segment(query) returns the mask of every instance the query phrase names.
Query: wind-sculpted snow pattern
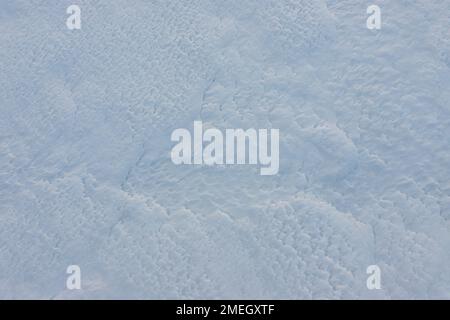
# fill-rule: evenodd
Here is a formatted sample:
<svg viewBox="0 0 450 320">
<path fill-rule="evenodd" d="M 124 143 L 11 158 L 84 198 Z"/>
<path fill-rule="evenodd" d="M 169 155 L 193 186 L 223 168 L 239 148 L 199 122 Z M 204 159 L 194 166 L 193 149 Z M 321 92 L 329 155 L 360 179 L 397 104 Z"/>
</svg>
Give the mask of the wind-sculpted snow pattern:
<svg viewBox="0 0 450 320">
<path fill-rule="evenodd" d="M 77 298 L 174 298 L 331 299 L 450 298 L 450 0 L 372 1 L 382 8 L 382 29 L 370 31 L 366 26 L 368 1 L 270 0 L 189 1 L 157 0 L 75 1 L 82 9 L 82 30 L 70 30 L 65 26 L 66 9 L 73 1 L 1 0 L 0 11 L 0 298 L 72 299 Z M 177 166 L 170 160 L 172 130 L 192 127 L 194 120 L 215 128 L 280 128 L 280 167 L 277 175 L 261 176 L 255 166 Z M 82 290 L 66 290 L 66 267 L 75 264 L 82 268 Z M 382 290 L 367 290 L 367 266 L 378 265 L 382 273 Z"/>
</svg>

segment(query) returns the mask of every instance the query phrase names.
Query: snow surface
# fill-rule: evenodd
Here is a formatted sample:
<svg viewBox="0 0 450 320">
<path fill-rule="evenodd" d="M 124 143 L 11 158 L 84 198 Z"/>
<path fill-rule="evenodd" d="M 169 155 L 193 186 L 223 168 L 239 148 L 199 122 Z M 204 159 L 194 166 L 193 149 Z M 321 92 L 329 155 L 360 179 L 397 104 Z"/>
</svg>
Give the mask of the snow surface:
<svg viewBox="0 0 450 320">
<path fill-rule="evenodd" d="M 76 1 L 0 0 L 0 298 L 314 298 L 450 298 L 450 1 L 426 0 L 409 1 L 303 0 L 154 0 Z M 174 165 L 170 159 L 170 133 L 177 128 L 192 128 L 194 119 L 219 128 L 280 128 L 280 173 L 275 176 L 260 176 L 256 166 L 199 167 Z M 78 264 L 82 271 L 82 291 L 65 289 L 67 265 Z M 82 9 L 82 30 L 67 30 L 65 9 L 74 2 Z M 379 4 L 382 15 L 382 30 L 366 29 L 367 7 L 371 4 Z M 382 290 L 368 290 L 366 268 L 374 263 L 381 268 Z"/>
</svg>

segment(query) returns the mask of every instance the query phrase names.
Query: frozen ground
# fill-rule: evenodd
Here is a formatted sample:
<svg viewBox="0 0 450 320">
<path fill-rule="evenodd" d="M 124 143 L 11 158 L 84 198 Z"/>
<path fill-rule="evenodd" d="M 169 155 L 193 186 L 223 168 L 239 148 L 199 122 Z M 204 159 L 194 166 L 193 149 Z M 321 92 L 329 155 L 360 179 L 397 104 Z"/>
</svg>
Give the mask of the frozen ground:
<svg viewBox="0 0 450 320">
<path fill-rule="evenodd" d="M 393 298 L 450 298 L 450 1 L 227 0 L 153 1 L 136 0 L 60 1 L 0 0 L 0 298 Z M 177 128 L 191 128 L 195 119 L 219 128 L 280 128 L 280 173 L 276 176 L 260 176 L 255 166 L 212 167 L 174 166 L 170 159 L 170 133 Z M 81 266 L 83 291 L 65 290 L 66 269 L 71 263 Z M 76 2 L 82 8 L 82 30 L 67 30 L 65 8 Z M 382 291 L 366 289 L 366 268 L 375 263 L 382 269 Z M 381 5 L 382 30 L 366 29 L 366 7 L 371 4 Z"/>
</svg>

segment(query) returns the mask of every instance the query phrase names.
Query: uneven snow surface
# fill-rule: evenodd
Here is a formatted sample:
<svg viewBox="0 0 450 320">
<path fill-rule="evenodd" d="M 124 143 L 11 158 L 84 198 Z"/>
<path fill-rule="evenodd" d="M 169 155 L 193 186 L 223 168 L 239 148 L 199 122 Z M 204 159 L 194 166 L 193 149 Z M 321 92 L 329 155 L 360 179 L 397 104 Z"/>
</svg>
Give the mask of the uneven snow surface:
<svg viewBox="0 0 450 320">
<path fill-rule="evenodd" d="M 118 0 L 76 1 L 0 0 L 0 298 L 308 298 L 450 298 L 450 0 L 388 1 L 326 0 Z M 261 176 L 256 166 L 175 166 L 170 159 L 172 130 L 191 127 L 196 119 L 216 128 L 280 128 L 280 170 L 277 176 Z M 67 265 L 79 265 L 82 271 L 82 290 L 66 290 Z M 371 3 L 381 6 L 382 30 L 367 30 L 367 8 Z M 68 30 L 66 8 L 73 3 L 81 7 L 82 30 Z M 382 290 L 368 290 L 366 268 L 374 264 L 380 266 Z"/>
</svg>

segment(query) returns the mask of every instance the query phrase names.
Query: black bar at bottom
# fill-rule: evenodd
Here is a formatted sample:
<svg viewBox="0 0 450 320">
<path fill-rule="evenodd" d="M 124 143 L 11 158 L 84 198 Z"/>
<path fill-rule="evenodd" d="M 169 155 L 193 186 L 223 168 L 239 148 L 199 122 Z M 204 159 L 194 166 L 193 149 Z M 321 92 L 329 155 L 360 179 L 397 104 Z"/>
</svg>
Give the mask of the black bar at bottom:
<svg viewBox="0 0 450 320">
<path fill-rule="evenodd" d="M 103 316 L 110 313 L 116 318 L 129 318 L 133 315 L 139 315 L 139 318 L 150 319 L 161 317 L 165 319 L 227 319 L 235 317 L 250 319 L 289 319 L 293 317 L 298 318 L 308 318 L 327 315 L 333 316 L 358 317 L 375 316 L 386 317 L 386 309 L 399 309 L 403 316 L 417 314 L 421 309 L 435 312 L 440 308 L 448 310 L 450 301 L 425 300 L 403 300 L 399 301 L 389 300 L 378 301 L 360 300 L 231 300 L 69 300 L 42 301 L 28 300 L 15 300 L 13 301 L 0 301 L 0 307 L 3 312 L 9 309 L 17 316 L 24 311 L 37 315 L 42 311 L 46 314 L 63 315 L 59 319 L 64 319 L 70 316 L 85 318 L 97 314 Z"/>
</svg>

